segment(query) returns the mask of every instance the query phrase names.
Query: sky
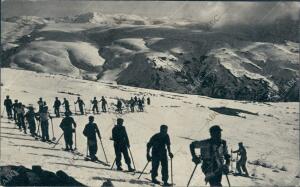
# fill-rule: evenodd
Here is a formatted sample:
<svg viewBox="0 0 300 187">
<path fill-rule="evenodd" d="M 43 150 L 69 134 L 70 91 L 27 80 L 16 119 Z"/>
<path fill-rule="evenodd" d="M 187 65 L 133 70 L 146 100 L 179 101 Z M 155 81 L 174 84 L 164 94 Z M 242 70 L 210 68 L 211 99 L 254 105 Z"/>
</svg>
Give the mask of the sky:
<svg viewBox="0 0 300 187">
<path fill-rule="evenodd" d="M 64 0 L 2 0 L 2 9 L 1 7 L 2 18 L 27 15 L 27 16 L 56 17 L 71 16 L 89 12 L 100 12 L 108 14 L 122 13 L 127 14 L 133 14 L 155 18 L 169 17 L 175 19 L 191 19 L 201 21 L 207 21 L 211 20 L 217 15 L 221 22 L 228 22 L 232 23 L 237 22 L 267 22 L 283 16 L 290 15 L 299 20 L 300 8 L 300 2 L 218 2 L 196 1 L 110 1 Z"/>
</svg>

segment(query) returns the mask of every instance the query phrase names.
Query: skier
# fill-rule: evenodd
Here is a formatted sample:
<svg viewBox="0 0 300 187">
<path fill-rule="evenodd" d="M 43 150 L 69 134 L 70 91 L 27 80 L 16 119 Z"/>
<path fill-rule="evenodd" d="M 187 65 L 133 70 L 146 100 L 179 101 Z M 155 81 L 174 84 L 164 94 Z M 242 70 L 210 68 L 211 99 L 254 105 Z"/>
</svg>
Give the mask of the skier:
<svg viewBox="0 0 300 187">
<path fill-rule="evenodd" d="M 150 98 L 148 96 L 147 100 L 147 104 L 150 105 Z"/>
<path fill-rule="evenodd" d="M 37 102 L 39 107 L 39 111 L 38 112 L 40 113 L 43 107 L 44 102 L 43 101 L 41 97 L 40 97 L 38 102 Z"/>
<path fill-rule="evenodd" d="M 98 115 L 99 112 L 98 107 L 98 102 L 95 96 L 94 98 L 91 102 L 93 105 L 92 109 L 93 113 L 95 113 L 95 109 Z"/>
<path fill-rule="evenodd" d="M 31 106 L 28 107 L 29 111 L 25 114 L 25 117 L 29 125 L 29 127 L 28 127 L 30 131 L 31 136 L 33 137 L 37 136 L 36 131 L 36 124 L 35 119 L 37 119 L 37 115 L 34 111 L 34 108 Z"/>
<path fill-rule="evenodd" d="M 25 134 L 27 134 L 26 129 L 24 117 L 25 111 L 25 106 L 20 102 L 19 101 L 17 108 L 16 107 L 17 117 L 17 124 L 19 128 L 20 131 L 21 129 L 22 127 L 23 129 Z"/>
<path fill-rule="evenodd" d="M 129 101 L 131 112 L 134 112 L 135 102 L 133 98 L 131 97 L 130 101 Z"/>
<path fill-rule="evenodd" d="M 122 103 L 120 99 L 117 100 L 117 103 L 116 107 L 117 105 L 117 110 L 115 111 L 119 111 L 117 112 L 122 113 Z"/>
<path fill-rule="evenodd" d="M 65 112 L 65 116 L 62 120 L 60 124 L 60 128 L 63 130 L 65 142 L 65 151 L 69 151 L 69 150 L 73 151 L 72 144 L 73 146 L 73 132 L 75 132 L 77 126 L 74 120 L 70 115 L 70 112 Z M 74 125 L 74 130 L 73 128 Z"/>
<path fill-rule="evenodd" d="M 238 175 L 242 175 L 241 167 L 242 169 L 247 177 L 249 176 L 246 166 L 247 158 L 247 153 L 245 147 L 244 147 L 242 142 L 240 142 L 239 144 L 238 142 L 239 149 L 235 151 L 232 152 L 234 153 L 238 153 L 236 154 L 240 155 L 240 159 L 237 161 L 236 166 L 236 167 L 238 171 Z"/>
<path fill-rule="evenodd" d="M 117 123 L 112 130 L 112 139 L 114 142 L 114 146 L 116 158 L 115 160 L 116 162 L 118 172 L 123 170 L 121 166 L 121 154 L 123 154 L 125 161 L 128 167 L 128 171 L 134 171 L 134 170 L 131 166 L 131 161 L 128 152 L 128 148 L 130 148 L 129 140 L 127 134 L 125 127 L 123 125 L 124 120 L 122 118 L 118 118 L 117 121 Z"/>
<path fill-rule="evenodd" d="M 144 111 L 143 107 L 143 103 L 141 99 L 139 97 L 138 102 L 138 107 L 140 112 L 143 112 Z"/>
<path fill-rule="evenodd" d="M 106 105 L 107 105 L 107 101 L 105 99 L 103 95 L 100 101 L 101 103 L 102 101 L 102 112 L 107 112 Z"/>
<path fill-rule="evenodd" d="M 48 107 L 46 106 L 44 107 L 43 107 L 39 115 L 40 119 L 42 135 L 42 140 L 43 142 L 48 141 L 50 141 L 49 136 L 49 121 L 48 123 L 49 118 L 52 119 L 52 117 L 51 117 L 49 112 L 48 111 Z"/>
<path fill-rule="evenodd" d="M 4 106 L 5 104 L 8 119 L 12 119 L 12 105 L 13 105 L 12 101 L 7 94 L 5 101 L 4 99 Z"/>
<path fill-rule="evenodd" d="M 96 156 L 98 148 L 97 144 L 97 140 L 96 135 L 97 133 L 98 138 L 101 140 L 100 132 L 98 128 L 96 123 L 94 123 L 94 118 L 93 116 L 89 116 L 89 123 L 87 124 L 86 125 L 83 132 L 84 136 L 88 137 L 87 138 L 88 145 L 90 158 L 91 158 L 91 161 L 96 161 L 99 159 Z"/>
<path fill-rule="evenodd" d="M 134 98 L 135 103 L 137 103 L 138 99 L 136 95 Z"/>
<path fill-rule="evenodd" d="M 144 106 L 145 100 L 144 95 L 142 98 L 142 103 Z"/>
<path fill-rule="evenodd" d="M 82 99 L 81 100 L 79 96 L 77 100 L 74 104 L 77 104 L 78 103 L 79 108 L 81 115 L 84 115 L 84 108 L 83 108 L 85 104 Z"/>
<path fill-rule="evenodd" d="M 61 102 L 58 98 L 57 96 L 55 99 L 55 101 L 53 106 L 56 117 L 60 117 L 60 110 Z"/>
<path fill-rule="evenodd" d="M 16 110 L 18 106 L 18 100 L 16 100 L 18 99 L 14 100 L 14 105 L 13 103 L 12 108 L 14 113 L 13 117 L 16 124 L 17 122 L 17 111 Z"/>
<path fill-rule="evenodd" d="M 65 106 L 65 112 L 69 112 L 71 114 L 69 102 L 66 98 L 64 98 L 64 102 L 61 104 Z"/>
<path fill-rule="evenodd" d="M 229 172 L 230 156 L 228 153 L 226 142 L 225 140 L 221 139 L 221 133 L 222 129 L 218 125 L 214 125 L 209 129 L 211 138 L 205 140 L 199 141 L 195 141 L 190 144 L 190 149 L 192 157 L 192 161 L 196 164 L 199 164 L 203 159 L 202 170 L 205 175 L 205 182 L 207 182 L 212 186 L 222 186 L 221 182 L 222 180 L 222 173 L 227 175 Z M 195 151 L 196 148 L 200 148 L 201 154 L 200 156 L 196 156 Z M 225 158 L 226 162 L 224 165 L 224 159 Z"/>
<path fill-rule="evenodd" d="M 152 160 L 152 167 L 151 174 L 152 182 L 155 184 L 160 184 L 160 183 L 156 178 L 158 174 L 158 171 L 159 163 L 161 163 L 162 170 L 161 170 L 163 185 L 166 186 L 170 186 L 172 185 L 168 183 L 168 163 L 167 152 L 168 149 L 168 154 L 171 159 L 173 158 L 173 155 L 171 151 L 170 144 L 170 139 L 168 134 L 167 133 L 168 129 L 168 125 L 161 125 L 160 128 L 160 132 L 154 135 L 150 138 L 150 140 L 147 145 L 147 160 L 150 161 Z M 151 157 L 149 153 L 151 148 L 152 148 Z M 166 148 L 167 146 L 167 151 Z"/>
</svg>

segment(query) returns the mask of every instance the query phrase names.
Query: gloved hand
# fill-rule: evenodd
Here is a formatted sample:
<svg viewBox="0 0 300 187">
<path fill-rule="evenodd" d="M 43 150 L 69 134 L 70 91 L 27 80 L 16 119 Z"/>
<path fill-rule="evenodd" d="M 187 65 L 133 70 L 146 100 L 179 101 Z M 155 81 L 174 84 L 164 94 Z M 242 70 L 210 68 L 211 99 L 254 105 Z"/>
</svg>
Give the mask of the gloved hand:
<svg viewBox="0 0 300 187">
<path fill-rule="evenodd" d="M 76 130 L 74 129 L 72 129 L 72 131 L 74 134 Z"/>
<path fill-rule="evenodd" d="M 224 174 L 228 174 L 229 172 L 229 166 L 228 165 L 224 165 L 223 168 L 223 172 Z"/>
<path fill-rule="evenodd" d="M 173 153 L 170 152 L 169 155 L 170 158 L 172 159 L 174 157 Z"/>
<path fill-rule="evenodd" d="M 146 155 L 148 161 L 151 161 L 152 158 L 151 157 L 149 154 L 150 153 L 147 153 L 147 157 Z"/>
<path fill-rule="evenodd" d="M 192 161 L 196 164 L 202 163 L 201 162 L 201 158 L 196 156 L 195 155 L 192 159 Z"/>
</svg>

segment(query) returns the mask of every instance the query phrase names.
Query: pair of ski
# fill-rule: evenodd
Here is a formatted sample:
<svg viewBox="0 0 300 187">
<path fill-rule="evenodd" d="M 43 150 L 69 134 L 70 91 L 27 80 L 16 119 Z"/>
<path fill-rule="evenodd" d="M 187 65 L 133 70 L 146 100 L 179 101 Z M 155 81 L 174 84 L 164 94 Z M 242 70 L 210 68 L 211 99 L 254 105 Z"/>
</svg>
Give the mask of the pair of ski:
<svg viewBox="0 0 300 187">
<path fill-rule="evenodd" d="M 105 166 L 110 167 L 110 165 L 109 164 L 102 161 L 98 159 L 94 160 L 93 160 L 88 156 L 87 155 L 84 159 L 84 161 L 89 161 L 100 164 Z"/>
<path fill-rule="evenodd" d="M 83 154 L 79 152 L 76 148 L 72 150 L 67 149 L 69 150 L 67 150 L 63 148 L 62 149 L 62 150 L 67 152 L 71 153 L 76 156 L 85 156 Z M 56 142 L 55 141 L 55 143 L 56 143 Z"/>
<path fill-rule="evenodd" d="M 145 179 L 155 185 L 159 185 L 165 187 L 167 186 L 165 184 L 164 186 L 164 183 L 160 181 L 157 182 L 159 183 L 153 183 L 153 181 L 151 179 L 147 178 L 145 178 Z M 177 184 L 170 184 L 168 186 L 174 186 Z"/>
</svg>

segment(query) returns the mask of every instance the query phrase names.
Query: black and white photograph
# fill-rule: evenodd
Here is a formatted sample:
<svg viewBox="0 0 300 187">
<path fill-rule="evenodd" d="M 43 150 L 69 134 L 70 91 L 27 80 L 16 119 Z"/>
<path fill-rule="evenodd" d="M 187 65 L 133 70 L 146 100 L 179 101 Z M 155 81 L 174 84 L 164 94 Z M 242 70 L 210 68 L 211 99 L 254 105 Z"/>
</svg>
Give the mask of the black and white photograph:
<svg viewBox="0 0 300 187">
<path fill-rule="evenodd" d="M 1 0 L 1 51 L 0 88 L 1 92 L 0 123 L 0 186 L 51 186 L 152 187 L 161 186 L 184 187 L 227 186 L 231 187 L 266 186 L 300 186 L 300 156 L 299 89 L 300 3 L 295 1 L 132 1 L 49 0 Z"/>
</svg>

